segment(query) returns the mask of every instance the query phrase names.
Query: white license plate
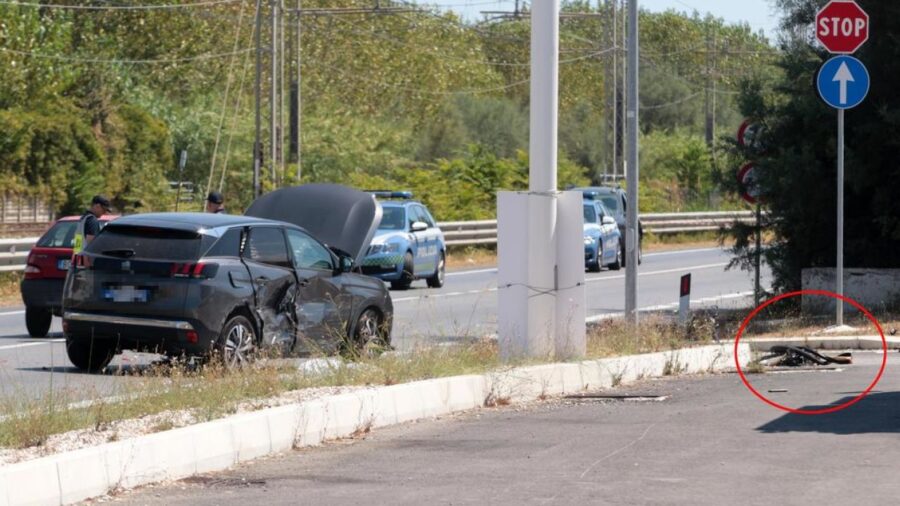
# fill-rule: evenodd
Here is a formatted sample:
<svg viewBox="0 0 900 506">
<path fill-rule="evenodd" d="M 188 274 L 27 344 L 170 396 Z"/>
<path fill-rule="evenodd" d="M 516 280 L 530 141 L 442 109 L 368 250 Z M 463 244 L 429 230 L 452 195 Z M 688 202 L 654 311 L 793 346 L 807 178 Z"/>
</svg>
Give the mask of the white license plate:
<svg viewBox="0 0 900 506">
<path fill-rule="evenodd" d="M 127 285 L 112 287 L 104 289 L 104 299 L 116 302 L 147 302 L 149 298 L 149 294 L 147 289 L 142 289 Z"/>
<path fill-rule="evenodd" d="M 58 260 L 57 265 L 58 269 L 63 271 L 67 271 L 70 267 L 71 261 L 70 259 L 60 259 L 62 260 Z"/>
</svg>

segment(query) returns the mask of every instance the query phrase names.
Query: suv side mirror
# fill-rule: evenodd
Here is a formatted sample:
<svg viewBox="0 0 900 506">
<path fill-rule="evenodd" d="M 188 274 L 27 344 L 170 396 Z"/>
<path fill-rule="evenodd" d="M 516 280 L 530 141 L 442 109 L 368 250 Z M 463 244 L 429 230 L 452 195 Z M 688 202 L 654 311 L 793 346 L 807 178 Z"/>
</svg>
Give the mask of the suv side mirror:
<svg viewBox="0 0 900 506">
<path fill-rule="evenodd" d="M 428 225 L 425 222 L 417 221 L 411 225 L 411 231 L 414 232 L 418 232 L 423 231 L 428 229 Z"/>
<path fill-rule="evenodd" d="M 616 220 L 613 218 L 609 216 L 604 216 L 602 219 L 602 224 L 605 225 L 616 225 Z"/>
<path fill-rule="evenodd" d="M 340 267 L 340 271 L 345 273 L 353 271 L 354 266 L 354 261 L 351 257 L 347 256 L 341 256 L 339 261 Z"/>
</svg>

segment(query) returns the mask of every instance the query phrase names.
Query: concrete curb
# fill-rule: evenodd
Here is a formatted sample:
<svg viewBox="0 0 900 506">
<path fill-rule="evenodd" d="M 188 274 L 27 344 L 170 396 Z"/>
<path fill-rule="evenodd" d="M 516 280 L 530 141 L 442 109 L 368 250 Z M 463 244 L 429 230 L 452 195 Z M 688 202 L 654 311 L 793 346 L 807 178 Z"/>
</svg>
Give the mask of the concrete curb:
<svg viewBox="0 0 900 506">
<path fill-rule="evenodd" d="M 768 351 L 774 346 L 806 346 L 814 349 L 831 350 L 880 350 L 884 347 L 880 336 L 859 336 L 835 337 L 817 336 L 815 337 L 785 337 L 763 338 L 749 338 L 744 340 L 750 347 L 752 351 Z M 886 337 L 887 346 L 889 350 L 900 349 L 900 338 L 892 337 Z"/>
<path fill-rule="evenodd" d="M 601 388 L 645 378 L 670 374 L 712 372 L 730 368 L 734 362 L 734 345 L 724 344 L 649 354 L 574 363 L 561 363 L 517 368 L 480 375 L 456 376 L 374 388 L 229 417 L 214 421 L 0 467 L 0 506 L 43 504 L 68 504 L 120 490 L 160 481 L 180 479 L 197 474 L 223 470 L 242 462 L 299 447 L 319 445 L 328 440 L 351 436 L 357 431 L 381 427 L 478 408 L 499 400 L 519 402 Z M 751 359 L 750 346 L 741 344 L 738 357 L 743 365 Z"/>
</svg>

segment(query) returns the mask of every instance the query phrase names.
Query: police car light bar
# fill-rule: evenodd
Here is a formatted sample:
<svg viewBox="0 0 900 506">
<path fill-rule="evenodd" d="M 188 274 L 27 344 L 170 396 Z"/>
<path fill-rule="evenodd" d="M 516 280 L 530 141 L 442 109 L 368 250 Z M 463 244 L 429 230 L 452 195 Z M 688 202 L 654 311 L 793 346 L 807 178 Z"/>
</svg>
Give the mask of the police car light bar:
<svg viewBox="0 0 900 506">
<path fill-rule="evenodd" d="M 583 191 L 583 198 L 587 200 L 596 200 L 600 195 L 600 193 L 595 191 Z"/>
<path fill-rule="evenodd" d="M 376 190 L 366 190 L 366 192 L 371 194 L 377 198 L 388 199 L 404 199 L 408 200 L 413 198 L 413 194 L 409 191 L 398 191 Z"/>
</svg>

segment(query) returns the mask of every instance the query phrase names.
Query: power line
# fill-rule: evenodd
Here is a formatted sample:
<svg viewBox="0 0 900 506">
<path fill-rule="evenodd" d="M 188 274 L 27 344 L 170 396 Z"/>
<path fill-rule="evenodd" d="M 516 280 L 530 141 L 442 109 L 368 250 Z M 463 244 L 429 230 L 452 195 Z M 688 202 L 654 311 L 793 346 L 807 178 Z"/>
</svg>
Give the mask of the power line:
<svg viewBox="0 0 900 506">
<path fill-rule="evenodd" d="M 372 36 L 393 44 L 400 46 L 437 53 L 438 50 L 397 39 L 388 35 L 373 31 L 368 31 L 351 28 L 347 29 L 353 33 L 360 35 Z M 477 60 L 472 60 L 444 54 L 440 54 L 436 56 L 440 59 L 458 61 L 464 63 L 480 65 L 520 67 L 530 67 L 530 63 L 507 62 L 503 61 Z M 576 57 L 560 61 L 561 64 L 574 62 L 602 55 L 620 48 L 614 47 L 598 50 Z M 355 24 L 338 18 L 333 18 L 346 25 L 355 26 Z M 320 31 L 321 28 L 313 26 L 312 31 Z"/>
<path fill-rule="evenodd" d="M 228 57 L 246 53 L 253 50 L 249 48 L 225 53 L 209 53 L 186 57 L 159 59 L 114 59 L 86 58 L 69 55 L 55 55 L 38 53 L 27 51 L 22 51 L 8 48 L 0 47 L 0 52 L 15 54 L 20 56 L 78 63 L 126 64 L 155 64 L 178 63 L 206 60 Z"/>
<path fill-rule="evenodd" d="M 451 91 L 440 91 L 408 87 L 401 85 L 365 78 L 335 66 L 320 62 L 315 63 L 341 74 L 353 80 L 387 88 L 391 88 L 414 93 L 442 96 L 469 95 L 502 91 L 520 86 L 528 83 L 531 79 L 525 79 L 508 84 L 494 87 L 470 89 Z"/>
<path fill-rule="evenodd" d="M 3 0 L 0 5 L 19 7 L 46 9 L 73 10 L 108 11 L 114 11 L 118 10 L 125 11 L 167 10 L 214 6 L 239 2 L 243 0 L 212 0 L 190 3 L 160 4 L 126 5 L 75 5 L 23 2 Z"/>
</svg>

